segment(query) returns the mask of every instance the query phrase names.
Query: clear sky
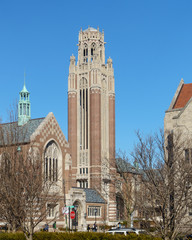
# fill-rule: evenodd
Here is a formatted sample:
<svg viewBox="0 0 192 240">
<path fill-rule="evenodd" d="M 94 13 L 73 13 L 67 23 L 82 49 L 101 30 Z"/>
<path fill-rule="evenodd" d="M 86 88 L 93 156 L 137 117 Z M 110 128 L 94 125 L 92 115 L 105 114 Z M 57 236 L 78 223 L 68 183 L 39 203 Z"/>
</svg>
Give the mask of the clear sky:
<svg viewBox="0 0 192 240">
<path fill-rule="evenodd" d="M 163 126 L 164 115 L 173 97 L 182 77 L 186 83 L 192 82 L 192 0 L 122 0 L 118 1 L 106 0 L 89 1 L 77 0 L 70 1 L 64 0 L 0 0 L 0 6 L 0 116 L 4 122 L 8 121 L 8 114 L 10 107 L 19 97 L 19 91 L 23 89 L 24 71 L 26 72 L 26 86 L 31 95 L 32 118 L 45 117 L 49 112 L 53 112 L 67 139 L 67 92 L 69 60 L 72 53 L 77 57 L 78 34 L 81 28 L 85 29 L 89 26 L 96 28 L 104 29 L 106 45 L 106 59 L 110 56 L 113 60 L 113 64 L 115 76 L 116 102 L 116 150 L 121 149 L 130 152 L 135 140 L 135 132 L 138 128 L 145 133 L 151 133 Z"/>
</svg>

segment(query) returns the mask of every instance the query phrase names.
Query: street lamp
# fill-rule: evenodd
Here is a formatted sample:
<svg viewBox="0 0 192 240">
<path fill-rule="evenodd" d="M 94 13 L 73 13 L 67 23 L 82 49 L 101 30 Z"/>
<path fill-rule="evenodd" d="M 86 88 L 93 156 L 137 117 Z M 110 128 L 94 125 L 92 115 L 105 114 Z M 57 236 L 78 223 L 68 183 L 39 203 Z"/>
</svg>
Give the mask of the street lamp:
<svg viewBox="0 0 192 240">
<path fill-rule="evenodd" d="M 75 214 L 75 232 L 76 232 L 77 218 L 76 219 L 77 211 L 78 206 L 76 205 L 74 206 Z"/>
<path fill-rule="evenodd" d="M 96 219 L 97 209 L 96 206 L 94 211 L 95 213 L 95 226 L 96 224 Z"/>
</svg>

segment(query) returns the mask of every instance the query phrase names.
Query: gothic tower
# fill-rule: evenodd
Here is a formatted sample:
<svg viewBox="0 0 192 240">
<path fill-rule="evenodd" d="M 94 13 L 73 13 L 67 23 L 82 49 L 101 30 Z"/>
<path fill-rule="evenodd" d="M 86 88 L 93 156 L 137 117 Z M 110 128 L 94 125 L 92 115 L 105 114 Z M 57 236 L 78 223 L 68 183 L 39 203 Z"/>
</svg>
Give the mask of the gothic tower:
<svg viewBox="0 0 192 240">
<path fill-rule="evenodd" d="M 27 90 L 25 85 L 25 81 L 24 84 L 22 91 L 18 94 L 20 94 L 20 97 L 18 105 L 18 125 L 20 126 L 24 124 L 29 120 L 31 119 L 31 109 L 29 96 L 30 94 Z"/>
<path fill-rule="evenodd" d="M 97 190 L 104 196 L 108 203 L 108 211 L 109 221 L 114 221 L 116 213 L 115 206 L 114 192 L 115 194 L 114 184 L 112 184 L 112 177 L 115 171 L 115 102 L 114 79 L 114 72 L 111 58 L 108 59 L 105 65 L 105 51 L 104 32 L 100 33 L 99 29 L 89 28 L 79 33 L 78 54 L 77 65 L 75 56 L 71 55 L 70 60 L 68 83 L 68 138 L 70 146 L 72 158 L 72 176 L 73 186 L 84 188 L 94 188 Z"/>
</svg>

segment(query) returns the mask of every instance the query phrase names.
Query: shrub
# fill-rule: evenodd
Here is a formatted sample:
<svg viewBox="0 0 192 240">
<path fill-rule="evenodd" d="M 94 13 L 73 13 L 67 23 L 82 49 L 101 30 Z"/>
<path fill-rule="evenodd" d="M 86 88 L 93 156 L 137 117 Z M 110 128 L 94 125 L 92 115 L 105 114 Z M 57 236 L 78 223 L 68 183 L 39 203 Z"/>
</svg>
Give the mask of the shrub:
<svg viewBox="0 0 192 240">
<path fill-rule="evenodd" d="M 39 232 L 34 234 L 33 239 L 34 240 L 160 240 L 159 238 L 155 238 L 148 235 L 137 235 L 133 233 L 130 233 L 130 234 L 126 236 L 122 235 L 114 235 L 103 233 L 82 232 L 71 233 L 53 232 L 52 232 Z M 25 237 L 23 233 L 1 233 L 0 236 L 0 240 L 25 240 Z"/>
<path fill-rule="evenodd" d="M 0 236 L 0 240 L 26 240 L 26 239 L 23 233 L 1 233 Z"/>
</svg>

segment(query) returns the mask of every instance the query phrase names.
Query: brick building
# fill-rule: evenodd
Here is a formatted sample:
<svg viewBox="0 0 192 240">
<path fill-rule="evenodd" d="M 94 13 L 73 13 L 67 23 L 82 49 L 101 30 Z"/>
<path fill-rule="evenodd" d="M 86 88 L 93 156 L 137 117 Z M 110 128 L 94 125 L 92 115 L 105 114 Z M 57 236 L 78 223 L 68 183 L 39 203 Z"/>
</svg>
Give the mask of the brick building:
<svg viewBox="0 0 192 240">
<path fill-rule="evenodd" d="M 53 173 L 55 181 L 59 181 L 61 200 L 54 206 L 52 206 L 51 212 L 41 225 L 45 224 L 46 220 L 54 219 L 57 213 L 62 213 L 64 206 L 76 206 L 76 227 L 80 230 L 85 230 L 88 224 L 92 225 L 95 222 L 101 225 L 105 224 L 112 225 L 116 223 L 116 193 L 113 175 L 116 174 L 115 159 L 115 103 L 114 74 L 111 57 L 105 62 L 105 50 L 104 33 L 96 29 L 90 27 L 79 33 L 78 52 L 78 57 L 77 64 L 74 56 L 71 56 L 70 61 L 68 83 L 68 142 L 63 134 L 53 114 L 49 113 L 45 118 L 31 119 L 31 113 L 30 94 L 27 90 L 25 85 L 20 93 L 20 97 L 18 105 L 18 122 L 12 122 L 5 124 L 1 124 L 2 129 L 9 134 L 12 127 L 18 132 L 25 131 L 25 137 L 9 145 L 19 147 L 19 151 L 22 150 L 28 152 L 32 143 L 35 143 L 35 147 L 39 149 L 43 164 L 43 173 L 46 179 L 51 178 L 50 174 Z M 67 218 L 62 215 L 57 219 L 58 226 L 65 226 L 69 224 L 66 220 Z M 2 156 L 2 148 L 0 148 L 0 152 Z"/>
<path fill-rule="evenodd" d="M 107 203 L 106 207 L 105 222 L 113 224 L 116 220 L 116 201 L 114 195 L 115 191 L 115 187 L 113 183 L 112 177 L 116 170 L 115 167 L 115 102 L 114 79 L 114 72 L 111 57 L 107 61 L 107 65 L 105 62 L 105 51 L 104 32 L 100 33 L 99 29 L 89 28 L 79 33 L 78 52 L 77 64 L 75 57 L 71 56 L 70 61 L 68 83 L 68 138 L 72 159 L 72 176 L 73 186 L 84 188 L 94 188 L 103 196 Z"/>
</svg>

